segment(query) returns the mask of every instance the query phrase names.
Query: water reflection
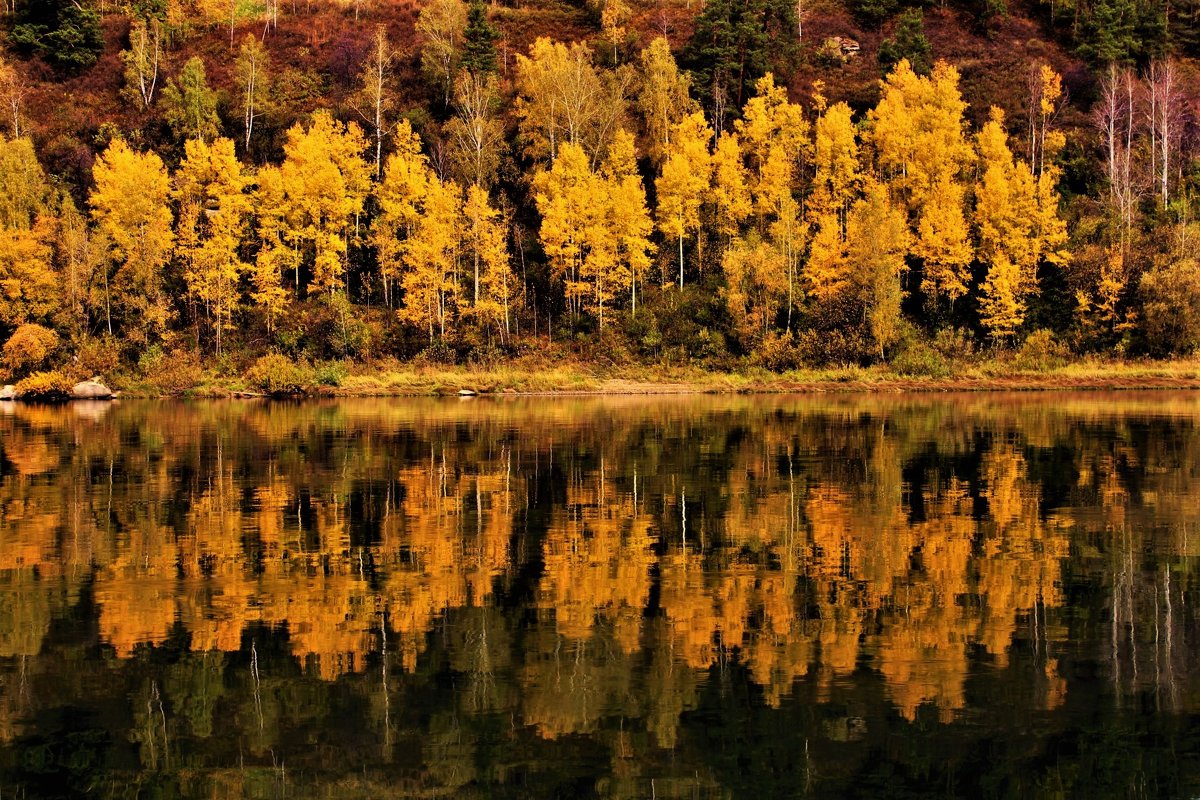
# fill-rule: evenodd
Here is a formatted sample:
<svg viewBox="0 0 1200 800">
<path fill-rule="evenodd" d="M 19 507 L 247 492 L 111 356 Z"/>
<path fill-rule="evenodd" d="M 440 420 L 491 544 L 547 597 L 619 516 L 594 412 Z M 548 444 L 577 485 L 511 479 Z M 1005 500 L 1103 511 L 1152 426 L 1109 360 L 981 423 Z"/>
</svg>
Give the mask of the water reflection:
<svg viewBox="0 0 1200 800">
<path fill-rule="evenodd" d="M 992 787 L 986 794 L 1183 794 L 1200 780 L 1199 677 L 1188 667 L 1195 651 L 1200 480 L 1200 396 L 1155 393 L 1033 396 L 491 400 L 466 404 L 427 400 L 284 403 L 143 403 L 5 408 L 0 438 L 0 787 L 54 797 L 131 780 L 182 796 L 376 796 L 380 791 L 498 796 L 740 796 L 749 791 L 839 796 L 907 785 L 912 791 Z"/>
</svg>

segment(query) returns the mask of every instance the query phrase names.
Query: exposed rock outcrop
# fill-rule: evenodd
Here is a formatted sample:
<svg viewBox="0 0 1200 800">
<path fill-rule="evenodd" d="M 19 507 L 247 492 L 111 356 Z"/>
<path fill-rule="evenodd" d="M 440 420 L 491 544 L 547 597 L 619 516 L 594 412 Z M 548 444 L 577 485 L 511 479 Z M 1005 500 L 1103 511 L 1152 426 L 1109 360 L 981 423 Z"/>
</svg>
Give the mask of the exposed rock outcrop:
<svg viewBox="0 0 1200 800">
<path fill-rule="evenodd" d="M 84 400 L 97 400 L 110 399 L 113 397 L 113 393 L 108 387 L 97 380 L 93 379 L 75 384 L 72 390 L 71 395 L 73 399 Z"/>
</svg>

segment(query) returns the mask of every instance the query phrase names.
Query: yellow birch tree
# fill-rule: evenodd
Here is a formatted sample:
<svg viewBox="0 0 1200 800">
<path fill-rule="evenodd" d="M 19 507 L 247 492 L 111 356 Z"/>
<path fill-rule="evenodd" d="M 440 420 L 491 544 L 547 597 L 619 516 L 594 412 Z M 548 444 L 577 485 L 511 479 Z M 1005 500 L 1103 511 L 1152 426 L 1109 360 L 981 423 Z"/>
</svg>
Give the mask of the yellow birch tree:
<svg viewBox="0 0 1200 800">
<path fill-rule="evenodd" d="M 1058 215 L 1058 197 L 1054 188 L 1055 170 L 1048 168 L 1036 179 L 1029 165 L 1015 159 L 1009 146 L 1002 111 L 993 108 L 990 118 L 977 135 L 981 178 L 976 187 L 975 225 L 977 233 L 977 257 L 987 270 L 980 301 L 981 322 L 994 339 L 1012 338 L 1023 321 L 1026 299 L 1037 290 L 1037 269 L 1042 260 L 1064 265 L 1067 257 L 1061 249 L 1067 238 L 1065 225 Z"/>
<path fill-rule="evenodd" d="M 529 56 L 518 55 L 516 61 L 516 80 L 517 98 L 514 108 L 519 121 L 520 137 L 524 151 L 529 158 L 547 164 L 556 159 L 560 145 L 567 143 L 582 147 L 587 155 L 590 168 L 598 166 L 625 113 L 626 98 L 634 78 L 629 66 L 602 74 L 594 67 L 592 51 L 584 44 L 577 42 L 569 45 L 540 37 L 530 48 Z"/>
<path fill-rule="evenodd" d="M 859 160 L 859 143 L 850 108 L 843 102 L 826 108 L 824 99 L 818 89 L 817 104 L 820 113 L 815 124 L 814 175 L 811 191 L 805 201 L 806 216 L 812 232 L 808 258 L 801 278 L 809 295 L 817 304 L 814 310 L 829 320 L 835 316 L 839 305 L 834 301 L 842 298 L 850 283 L 850 264 L 847 258 L 846 233 L 849 210 L 860 194 L 864 178 Z"/>
<path fill-rule="evenodd" d="M 221 353 L 223 331 L 230 327 L 232 315 L 240 297 L 240 281 L 249 268 L 239 253 L 246 230 L 250 198 L 245 192 L 249 181 L 236 157 L 233 142 L 222 137 L 209 144 L 202 139 L 191 139 L 185 145 L 185 157 L 176 173 L 174 196 L 179 204 L 180 212 L 177 251 L 185 263 L 184 276 L 190 293 L 204 305 L 212 320 L 217 355 Z"/>
<path fill-rule="evenodd" d="M 511 336 L 512 307 L 516 296 L 516 281 L 511 269 L 504 228 L 499 211 L 492 206 L 484 189 L 477 185 L 470 185 L 467 190 L 466 201 L 463 207 L 463 251 L 470 260 L 473 269 L 472 284 L 473 294 L 469 314 L 476 324 L 489 330 L 494 329 L 503 343 Z"/>
<path fill-rule="evenodd" d="M 658 228 L 667 238 L 677 240 L 679 255 L 679 285 L 682 290 L 684 280 L 684 240 L 690 235 L 698 235 L 700 224 L 700 208 L 711 182 L 711 156 L 708 145 L 714 135 L 702 113 L 695 113 L 685 118 L 676 128 L 673 142 L 656 183 L 658 202 L 656 213 Z"/>
<path fill-rule="evenodd" d="M 739 234 L 742 225 L 750 216 L 753 208 L 746 170 L 739 140 L 735 133 L 722 135 L 718 140 L 712 156 L 712 187 L 710 197 L 713 210 L 713 222 L 715 229 L 730 242 Z"/>
<path fill-rule="evenodd" d="M 380 207 L 370 231 L 370 241 L 374 245 L 379 266 L 385 304 L 390 307 L 393 303 L 392 288 L 403 272 L 402 243 L 411 236 L 420 216 L 420 208 L 429 184 L 433 177 L 418 136 L 412 129 L 408 120 L 402 120 L 395 133 L 396 149 L 387 159 L 383 179 L 376 189 L 376 199 Z"/>
<path fill-rule="evenodd" d="M 742 118 L 734 124 L 749 162 L 754 205 L 762 226 L 766 225 L 769 217 L 778 215 L 785 200 L 792 193 L 799 168 L 808 145 L 809 126 L 799 105 L 789 102 L 786 87 L 776 85 L 772 74 L 768 73 L 756 83 L 757 95 L 746 102 Z"/>
<path fill-rule="evenodd" d="M 92 218 L 112 245 L 112 270 L 105 270 L 106 285 L 112 284 L 105 315 L 111 332 L 113 305 L 119 310 L 126 338 L 132 344 L 146 344 L 152 335 L 166 331 L 170 309 L 164 290 L 163 270 L 169 260 L 173 239 L 169 178 L 161 160 L 156 154 L 135 152 L 122 140 L 116 139 L 97 159 L 93 169 L 94 185 L 89 197 Z"/>
<path fill-rule="evenodd" d="M 13 327 L 31 321 L 47 321 L 61 303 L 61 286 L 52 262 L 53 215 L 48 213 L 49 187 L 34 150 L 33 142 L 25 137 L 10 139 L 0 133 L 0 323 Z"/>
<path fill-rule="evenodd" d="M 607 221 L 615 248 L 618 278 L 614 283 L 619 286 L 627 283 L 630 291 L 631 313 L 636 314 L 638 276 L 644 276 L 650 265 L 654 247 L 650 239 L 654 226 L 647 207 L 645 189 L 637 168 L 634 138 L 628 131 L 620 130 L 615 136 L 603 169 L 603 174 L 609 206 Z"/>
<path fill-rule="evenodd" d="M 257 252 L 251 278 L 252 283 L 251 298 L 255 305 L 265 313 L 268 332 L 273 332 L 276 320 L 288 306 L 290 297 L 283 285 L 283 275 L 290 271 L 295 273 L 295 291 L 299 291 L 299 254 L 288 235 L 292 227 L 288 219 L 288 211 L 282 174 L 279 168 L 270 166 L 259 170 L 257 177 L 257 185 L 253 197 L 256 214 Z"/>
<path fill-rule="evenodd" d="M 916 74 L 907 60 L 902 60 L 883 82 L 883 97 L 869 113 L 877 168 L 895 201 L 905 212 L 912 228 L 912 254 L 926 261 L 922 287 L 927 296 L 954 299 L 964 294 L 968 279 L 969 230 L 965 222 L 961 176 L 974 157 L 966 136 L 963 116 L 966 106 L 958 89 L 959 73 L 955 68 L 939 60 L 928 78 Z"/>
<path fill-rule="evenodd" d="M 786 298 L 786 267 L 782 253 L 752 230 L 747 239 L 735 239 L 722 258 L 722 267 L 725 279 L 723 294 L 727 308 L 744 347 L 750 350 L 767 335 Z"/>
<path fill-rule="evenodd" d="M 643 119 L 648 144 L 647 154 L 655 165 L 660 165 L 670 152 L 672 133 L 683 119 L 699 110 L 698 104 L 690 97 L 690 82 L 686 73 L 681 73 L 665 37 L 657 37 L 640 53 L 641 71 L 641 83 L 634 102 L 637 111 Z"/>
<path fill-rule="evenodd" d="M 584 268 L 594 218 L 598 215 L 597 203 L 599 192 L 597 176 L 589 169 L 586 155 L 581 147 L 568 143 L 560 147 L 552 167 L 534 176 L 535 201 L 541 218 L 539 235 L 554 277 L 562 282 L 569 306 L 574 314 L 580 313 L 588 290 Z"/>
<path fill-rule="evenodd" d="M 878 350 L 877 355 L 883 359 L 887 347 L 893 344 L 899 331 L 903 294 L 900 277 L 906 268 L 905 255 L 908 251 L 910 234 L 902 212 L 890 201 L 886 188 L 876 183 L 852 209 L 847 224 L 847 259 L 853 267 L 853 276 L 861 303 L 867 330 Z"/>
<path fill-rule="evenodd" d="M 289 232 L 291 240 L 306 249 L 311 257 L 313 290 L 332 294 L 344 288 L 345 264 L 350 238 L 358 233 L 359 222 L 370 186 L 371 170 L 362 156 L 367 144 L 358 125 L 337 123 L 328 112 L 318 111 L 308 127 L 297 125 L 289 130 L 284 148 L 285 159 L 281 167 L 281 175 L 292 228 Z"/>
<path fill-rule="evenodd" d="M 453 325 L 459 301 L 458 263 L 459 253 L 459 227 L 462 221 L 462 189 L 454 182 L 443 182 L 431 175 L 419 206 L 420 215 L 413 229 L 412 235 L 403 242 L 401 251 L 404 268 L 401 283 L 404 293 L 404 301 L 399 313 L 400 319 L 426 329 L 431 345 L 436 337 L 443 340 Z"/>
</svg>

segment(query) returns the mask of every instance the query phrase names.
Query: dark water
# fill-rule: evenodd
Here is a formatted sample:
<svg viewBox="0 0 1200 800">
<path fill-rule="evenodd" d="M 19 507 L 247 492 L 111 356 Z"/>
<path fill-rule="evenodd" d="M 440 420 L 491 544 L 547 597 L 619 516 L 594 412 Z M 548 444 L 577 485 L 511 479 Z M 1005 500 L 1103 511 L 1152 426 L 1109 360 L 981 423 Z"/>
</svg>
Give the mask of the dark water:
<svg viewBox="0 0 1200 800">
<path fill-rule="evenodd" d="M 1020 396 L 462 400 L 377 400 L 288 404 L 128 403 L 45 408 L 0 404 L 0 797 L 312 798 L 425 797 L 1183 797 L 1200 795 L 1200 581 L 1200 394 L 1088 394 Z"/>
</svg>

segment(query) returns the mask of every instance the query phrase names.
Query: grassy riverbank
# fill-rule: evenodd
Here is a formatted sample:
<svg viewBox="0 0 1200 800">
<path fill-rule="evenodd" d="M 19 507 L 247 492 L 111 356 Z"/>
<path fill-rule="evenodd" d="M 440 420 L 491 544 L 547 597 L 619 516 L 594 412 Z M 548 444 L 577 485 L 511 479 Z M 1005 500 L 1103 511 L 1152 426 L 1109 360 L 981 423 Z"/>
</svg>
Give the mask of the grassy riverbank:
<svg viewBox="0 0 1200 800">
<path fill-rule="evenodd" d="M 889 365 L 866 367 L 850 366 L 772 372 L 755 366 L 728 372 L 694 367 L 628 364 L 600 366 L 573 362 L 549 364 L 531 358 L 501 364 L 471 367 L 388 363 L 367 366 L 337 362 L 314 368 L 290 367 L 288 375 L 266 374 L 260 369 L 236 375 L 201 374 L 189 385 L 157 382 L 154 375 L 123 377 L 113 382 L 125 396 L 149 397 L 166 396 L 212 397 L 267 394 L 299 394 L 319 396 L 413 396 L 454 395 L 464 392 L 483 394 L 643 394 L 883 391 L 953 391 L 1091 389 L 1169 389 L 1200 388 L 1200 360 L 1150 361 L 1086 360 L 1059 365 L 1027 366 L 1003 359 L 987 360 L 952 371 L 906 372 Z"/>
</svg>

